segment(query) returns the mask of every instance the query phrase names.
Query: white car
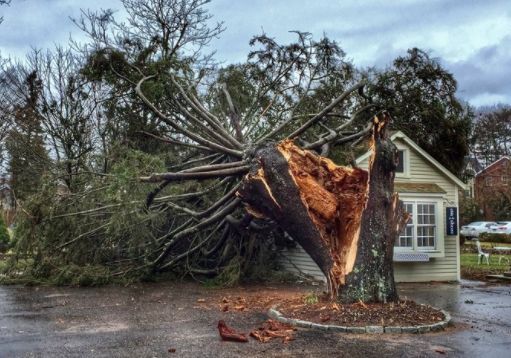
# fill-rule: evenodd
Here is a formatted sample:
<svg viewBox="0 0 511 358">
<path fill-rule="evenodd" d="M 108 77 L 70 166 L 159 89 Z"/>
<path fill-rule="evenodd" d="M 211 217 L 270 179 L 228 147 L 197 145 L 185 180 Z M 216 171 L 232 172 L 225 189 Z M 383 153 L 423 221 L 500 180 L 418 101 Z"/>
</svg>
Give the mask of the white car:
<svg viewBox="0 0 511 358">
<path fill-rule="evenodd" d="M 491 227 L 491 233 L 502 234 L 511 234 L 511 221 L 498 221 L 496 225 Z"/>
<path fill-rule="evenodd" d="M 497 223 L 495 222 L 481 221 L 477 222 L 473 222 L 467 225 L 461 227 L 460 234 L 466 237 L 467 238 L 476 238 L 482 233 L 492 232 L 492 227 L 497 227 Z"/>
</svg>

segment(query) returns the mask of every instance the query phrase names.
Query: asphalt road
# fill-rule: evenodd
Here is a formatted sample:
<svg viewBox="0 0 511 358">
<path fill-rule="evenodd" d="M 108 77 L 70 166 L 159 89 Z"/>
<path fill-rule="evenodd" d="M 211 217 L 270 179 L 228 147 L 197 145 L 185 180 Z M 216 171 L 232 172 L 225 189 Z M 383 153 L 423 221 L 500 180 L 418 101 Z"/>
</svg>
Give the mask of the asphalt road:
<svg viewBox="0 0 511 358">
<path fill-rule="evenodd" d="M 232 290 L 211 290 L 194 283 L 167 283 L 137 285 L 132 287 L 70 288 L 0 286 L 0 357 L 392 357 L 511 357 L 511 286 L 488 286 L 473 282 L 463 282 L 459 284 L 414 284 L 400 285 L 400 295 L 450 311 L 454 318 L 454 326 L 443 332 L 420 335 L 354 335 L 307 330 L 303 329 L 296 332 L 296 339 L 286 345 L 277 340 L 263 344 L 251 339 L 248 343 L 221 342 L 216 327 L 219 318 L 242 331 L 250 331 L 266 319 L 264 314 L 255 310 L 244 312 L 221 312 L 216 305 L 223 295 L 237 293 L 244 295 L 307 292 L 316 288 L 309 286 L 254 286 Z M 175 349 L 175 353 L 168 352 L 169 348 Z"/>
</svg>

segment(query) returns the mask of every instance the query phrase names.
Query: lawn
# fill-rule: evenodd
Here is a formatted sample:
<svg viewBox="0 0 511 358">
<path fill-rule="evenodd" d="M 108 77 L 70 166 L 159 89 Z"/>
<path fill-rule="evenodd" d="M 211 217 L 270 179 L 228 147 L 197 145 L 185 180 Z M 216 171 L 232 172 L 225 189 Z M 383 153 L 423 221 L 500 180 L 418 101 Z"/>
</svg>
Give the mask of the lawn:
<svg viewBox="0 0 511 358">
<path fill-rule="evenodd" d="M 478 259 L 476 246 L 476 242 L 467 240 L 461 247 L 461 275 L 463 279 L 486 280 L 486 275 L 493 274 L 501 274 L 507 271 L 511 271 L 511 267 L 508 261 L 503 259 L 499 266 L 499 262 L 500 252 L 499 254 L 492 252 L 492 248 L 496 247 L 511 246 L 511 244 L 505 243 L 481 242 L 481 247 L 484 252 L 490 253 L 489 264 L 488 266 L 484 259 L 481 264 L 478 264 Z M 508 255 L 502 255 L 511 261 L 511 256 L 508 251 Z"/>
<path fill-rule="evenodd" d="M 489 274 L 501 274 L 506 271 L 510 271 L 510 264 L 506 260 L 502 260 L 501 264 L 498 263 L 499 259 L 499 255 L 490 255 L 489 264 L 488 266 L 484 260 L 483 263 L 479 264 L 478 263 L 477 253 L 462 253 L 460 265 L 461 265 L 461 274 L 462 278 L 469 279 L 480 280 L 484 280 L 487 278 L 485 276 Z M 511 255 L 505 256 L 511 260 Z"/>
</svg>

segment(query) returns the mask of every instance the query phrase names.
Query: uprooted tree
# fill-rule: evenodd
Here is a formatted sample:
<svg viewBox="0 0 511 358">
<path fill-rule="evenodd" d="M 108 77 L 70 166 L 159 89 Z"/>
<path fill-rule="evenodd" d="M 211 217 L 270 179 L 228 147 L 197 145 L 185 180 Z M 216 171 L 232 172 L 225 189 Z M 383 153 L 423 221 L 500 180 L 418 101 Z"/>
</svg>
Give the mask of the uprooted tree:
<svg viewBox="0 0 511 358">
<path fill-rule="evenodd" d="M 344 301 L 393 301 L 397 299 L 392 262 L 394 243 L 408 216 L 393 189 L 394 174 L 397 163 L 397 149 L 390 140 L 386 130 L 390 121 L 389 115 L 384 111 L 377 114 L 365 129 L 344 137 L 340 131 L 352 122 L 347 122 L 335 129 L 327 127 L 323 122 L 334 109 L 353 92 L 362 93 L 363 83 L 359 83 L 341 94 L 328 106 L 287 135 L 280 135 L 293 120 L 289 119 L 254 141 L 244 136 L 245 128 L 243 120 L 232 103 L 228 116 L 221 118 L 208 111 L 192 93 L 187 93 L 171 74 L 171 81 L 180 89 L 183 113 L 180 121 L 173 121 L 144 96 L 143 85 L 153 76 L 144 76 L 136 85 L 136 92 L 150 109 L 181 136 L 209 154 L 189 162 L 189 167 L 180 171 L 157 173 L 141 178 L 142 181 L 160 183 L 156 190 L 149 194 L 147 204 L 149 208 L 159 192 L 173 181 L 218 179 L 225 194 L 206 210 L 200 212 L 170 201 L 166 204 L 191 215 L 191 219 L 173 233 L 159 255 L 151 264 L 156 268 L 166 268 L 172 261 L 172 250 L 177 240 L 188 237 L 209 226 L 231 225 L 247 229 L 253 222 L 255 227 L 270 225 L 278 226 L 298 242 L 318 265 L 327 278 L 329 294 Z M 355 167 L 337 166 L 329 159 L 318 154 L 313 150 L 332 144 L 359 140 L 369 136 L 372 153 L 368 171 Z M 303 134 L 320 123 L 327 132 L 317 134 L 317 139 L 302 146 L 295 144 Z M 241 205 L 246 213 L 238 221 L 231 215 Z M 231 102 L 228 89 L 224 87 L 224 96 Z M 192 126 L 200 129 L 191 131 Z"/>
<path fill-rule="evenodd" d="M 147 205 L 150 206 L 160 190 L 175 181 L 231 178 L 223 183 L 223 196 L 202 213 L 167 200 L 167 205 L 187 213 L 193 218 L 173 233 L 152 264 L 158 268 L 165 268 L 177 240 L 192 235 L 206 227 L 221 224 L 249 228 L 252 221 L 256 226 L 275 225 L 286 231 L 315 261 L 327 278 L 329 293 L 346 301 L 392 301 L 397 299 L 392 267 L 393 245 L 408 216 L 393 189 L 394 173 L 397 163 L 397 151 L 386 133 L 390 118 L 385 111 L 376 115 L 365 129 L 347 136 L 341 135 L 341 130 L 349 125 L 350 120 L 334 130 L 321 123 L 348 96 L 357 90 L 362 94 L 363 83 L 357 84 L 340 95 L 332 103 L 289 134 L 278 136 L 293 122 L 291 118 L 254 141 L 244 136 L 244 123 L 232 103 L 228 115 L 222 119 L 208 111 L 192 93 L 187 93 L 172 75 L 170 80 L 180 89 L 183 113 L 180 123 L 172 120 L 144 95 L 142 85 L 153 77 L 148 75 L 137 83 L 136 92 L 150 109 L 181 136 L 210 154 L 194 159 L 187 169 L 175 172 L 155 173 L 140 180 L 161 183 L 149 196 Z M 337 166 L 329 159 L 318 154 L 314 150 L 333 143 L 344 143 L 369 137 L 373 152 L 368 171 L 358 168 Z M 304 133 L 319 124 L 328 131 L 318 134 L 316 141 L 300 146 L 295 144 Z M 245 214 L 239 221 L 230 215 L 241 205 L 245 208 Z M 229 90 L 224 87 L 224 94 L 230 103 Z M 206 164 L 202 162 L 207 156 L 210 162 Z M 201 130 L 187 129 L 193 126 Z"/>
<path fill-rule="evenodd" d="M 389 302 L 397 299 L 392 267 L 393 245 L 408 217 L 393 189 L 394 173 L 397 163 L 397 151 L 387 134 L 391 116 L 371 101 L 364 92 L 365 81 L 356 81 L 352 66 L 343 60 L 344 54 L 337 44 L 325 38 L 315 42 L 309 34 L 297 32 L 298 41 L 284 47 L 265 35 L 254 38 L 250 44 L 257 48 L 250 53 L 247 63 L 208 73 L 208 59 L 197 58 L 198 51 L 221 31 L 221 24 L 210 30 L 204 24 L 209 15 L 202 8 L 205 1 L 177 2 L 151 1 L 140 8 L 139 0 L 124 0 L 136 31 L 126 31 L 126 27 L 113 21 L 110 13 L 98 14 L 86 13 L 79 25 L 95 40 L 84 74 L 96 80 L 100 79 L 116 89 L 114 98 L 130 98 L 129 105 L 118 106 L 153 123 L 151 130 L 138 130 L 137 136 L 168 144 L 178 160 L 171 165 L 172 171 L 151 174 L 140 178 L 142 182 L 159 184 L 147 195 L 146 211 L 170 211 L 182 219 L 154 241 L 148 239 L 142 266 L 157 271 L 172 269 L 179 262 L 198 255 L 194 272 L 215 272 L 231 242 L 228 237 L 234 233 L 242 236 L 252 231 L 269 232 L 280 229 L 302 246 L 326 276 L 330 295 L 346 302 L 361 301 Z M 338 166 L 326 156 L 338 146 L 348 147 L 347 151 L 367 139 L 373 152 L 368 171 L 355 167 Z M 172 193 L 164 192 L 189 181 L 204 181 L 209 183 L 195 191 Z M 148 25 L 148 19 L 159 25 L 152 27 Z"/>
</svg>

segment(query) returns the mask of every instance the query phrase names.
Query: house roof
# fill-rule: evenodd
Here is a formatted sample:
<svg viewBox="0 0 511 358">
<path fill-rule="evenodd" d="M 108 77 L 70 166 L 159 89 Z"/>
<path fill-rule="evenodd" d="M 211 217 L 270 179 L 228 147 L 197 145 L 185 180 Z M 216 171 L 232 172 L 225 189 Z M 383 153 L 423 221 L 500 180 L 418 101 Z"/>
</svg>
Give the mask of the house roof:
<svg viewBox="0 0 511 358">
<path fill-rule="evenodd" d="M 446 168 L 430 155 L 420 147 L 412 140 L 401 131 L 397 131 L 391 134 L 390 139 L 393 141 L 398 138 L 402 140 L 417 152 L 421 156 L 433 166 L 441 172 L 448 178 L 462 189 L 466 190 L 467 185 Z M 371 151 L 368 151 L 364 154 L 355 160 L 357 164 L 361 162 L 367 158 L 371 155 Z"/>
<path fill-rule="evenodd" d="M 444 194 L 447 192 L 436 184 L 432 183 L 402 183 L 396 182 L 394 185 L 394 190 L 399 193 L 435 193 Z"/>
<path fill-rule="evenodd" d="M 511 159 L 507 156 L 504 156 L 499 159 L 495 161 L 489 165 L 485 168 L 476 173 L 475 176 L 477 176 L 485 172 L 489 169 L 505 161 L 509 161 Z"/>
</svg>

